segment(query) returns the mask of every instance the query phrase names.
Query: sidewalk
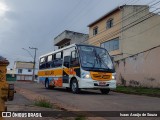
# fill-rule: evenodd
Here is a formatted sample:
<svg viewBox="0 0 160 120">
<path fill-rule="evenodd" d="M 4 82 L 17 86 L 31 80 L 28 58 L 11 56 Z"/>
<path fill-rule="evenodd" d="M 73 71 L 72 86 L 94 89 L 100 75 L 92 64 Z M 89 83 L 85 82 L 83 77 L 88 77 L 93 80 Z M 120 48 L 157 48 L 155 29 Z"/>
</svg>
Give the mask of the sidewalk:
<svg viewBox="0 0 160 120">
<path fill-rule="evenodd" d="M 26 98 L 22 95 L 18 93 L 17 94 L 16 92 L 15 97 L 13 101 L 10 101 L 6 102 L 7 107 L 7 111 L 23 111 L 21 112 L 28 111 L 55 111 L 53 110 L 57 111 L 56 109 L 46 108 L 34 106 L 34 102 Z M 47 120 L 45 119 L 50 120 L 61 120 L 63 119 L 57 118 L 48 117 L 42 118 L 44 117 L 40 118 L 21 118 L 15 117 L 17 118 L 5 118 L 5 120 Z"/>
</svg>

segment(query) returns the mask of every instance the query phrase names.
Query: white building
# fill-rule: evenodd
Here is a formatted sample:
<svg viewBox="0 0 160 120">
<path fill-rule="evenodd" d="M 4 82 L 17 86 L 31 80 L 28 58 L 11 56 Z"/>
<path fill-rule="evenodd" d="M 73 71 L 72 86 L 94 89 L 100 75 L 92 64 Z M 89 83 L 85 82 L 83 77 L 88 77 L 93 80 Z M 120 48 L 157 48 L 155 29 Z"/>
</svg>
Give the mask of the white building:
<svg viewBox="0 0 160 120">
<path fill-rule="evenodd" d="M 15 61 L 14 68 L 14 69 L 16 76 L 16 80 L 19 81 L 17 80 L 25 81 L 29 81 L 27 80 L 31 81 L 32 80 L 33 68 L 33 62 L 18 61 Z"/>
</svg>

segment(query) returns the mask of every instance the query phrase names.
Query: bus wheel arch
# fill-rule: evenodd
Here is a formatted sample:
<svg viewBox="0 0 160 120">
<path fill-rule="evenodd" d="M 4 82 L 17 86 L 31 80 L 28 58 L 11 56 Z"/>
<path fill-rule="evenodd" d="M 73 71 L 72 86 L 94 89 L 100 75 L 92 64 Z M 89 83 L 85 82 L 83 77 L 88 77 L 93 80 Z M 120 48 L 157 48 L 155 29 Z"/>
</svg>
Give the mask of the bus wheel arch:
<svg viewBox="0 0 160 120">
<path fill-rule="evenodd" d="M 78 82 L 76 78 L 77 77 L 73 77 L 72 79 L 71 77 L 70 84 L 70 88 L 72 92 L 72 93 L 77 94 L 81 91 L 80 90 Z"/>
</svg>

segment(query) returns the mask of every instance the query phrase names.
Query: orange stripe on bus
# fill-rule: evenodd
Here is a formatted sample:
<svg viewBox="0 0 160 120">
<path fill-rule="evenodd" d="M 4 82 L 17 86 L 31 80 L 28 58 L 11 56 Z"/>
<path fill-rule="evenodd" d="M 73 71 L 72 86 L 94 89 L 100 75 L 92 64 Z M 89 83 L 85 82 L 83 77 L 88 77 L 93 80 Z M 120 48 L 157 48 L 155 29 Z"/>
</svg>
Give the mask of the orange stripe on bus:
<svg viewBox="0 0 160 120">
<path fill-rule="evenodd" d="M 63 70 L 61 69 L 56 69 L 54 70 L 48 70 L 38 71 L 38 76 L 60 76 L 61 75 L 62 77 Z"/>
</svg>

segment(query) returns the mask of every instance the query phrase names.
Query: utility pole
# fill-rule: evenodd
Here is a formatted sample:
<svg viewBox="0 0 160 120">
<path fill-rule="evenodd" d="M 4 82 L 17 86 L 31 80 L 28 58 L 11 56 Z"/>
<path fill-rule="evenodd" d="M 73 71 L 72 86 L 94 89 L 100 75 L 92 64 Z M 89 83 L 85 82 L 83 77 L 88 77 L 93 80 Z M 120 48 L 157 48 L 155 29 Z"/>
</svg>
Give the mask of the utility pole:
<svg viewBox="0 0 160 120">
<path fill-rule="evenodd" d="M 31 49 L 35 50 L 34 58 L 33 67 L 32 82 L 34 82 L 35 76 L 35 70 L 36 58 L 36 50 L 38 50 L 38 48 L 28 47 Z"/>
</svg>

